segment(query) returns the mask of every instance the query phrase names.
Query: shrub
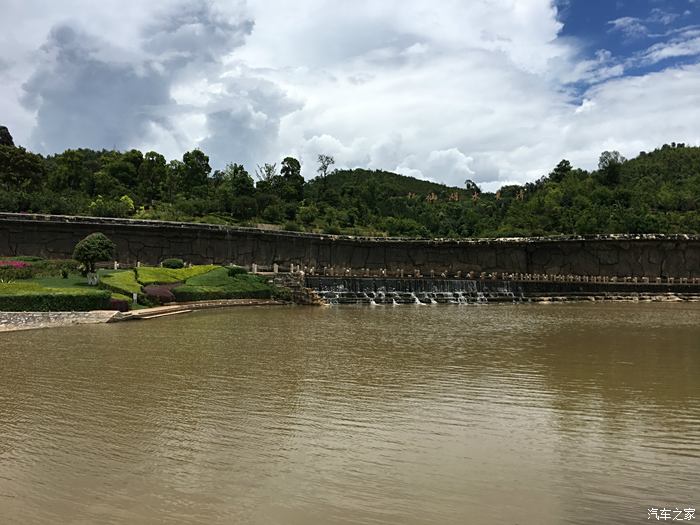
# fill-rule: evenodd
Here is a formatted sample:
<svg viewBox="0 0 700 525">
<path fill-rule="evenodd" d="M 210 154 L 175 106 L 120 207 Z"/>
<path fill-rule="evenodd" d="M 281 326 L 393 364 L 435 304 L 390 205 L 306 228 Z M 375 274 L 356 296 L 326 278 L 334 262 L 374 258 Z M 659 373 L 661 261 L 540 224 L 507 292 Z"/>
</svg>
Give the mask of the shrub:
<svg viewBox="0 0 700 525">
<path fill-rule="evenodd" d="M 303 230 L 301 226 L 295 222 L 293 221 L 287 221 L 284 225 L 283 229 L 286 231 L 299 232 Z"/>
<path fill-rule="evenodd" d="M 42 257 L 34 256 L 15 256 L 13 257 L 9 257 L 2 259 L 5 260 L 10 260 L 26 262 L 36 262 L 41 261 L 44 259 Z"/>
<path fill-rule="evenodd" d="M 78 273 L 79 267 L 79 262 L 74 259 L 48 259 L 36 262 L 32 264 L 32 268 L 35 277 L 59 277 L 67 276 L 72 273 Z"/>
<path fill-rule="evenodd" d="M 330 225 L 329 225 L 324 229 L 324 233 L 333 235 L 337 235 L 341 234 L 341 231 L 338 225 L 332 224 Z"/>
<path fill-rule="evenodd" d="M 183 260 L 179 258 L 169 258 L 162 261 L 162 267 L 167 268 L 173 269 L 177 269 L 184 268 L 185 264 Z"/>
<path fill-rule="evenodd" d="M 73 257 L 83 265 L 86 273 L 91 274 L 95 273 L 95 265 L 97 262 L 110 260 L 114 257 L 115 249 L 115 244 L 103 234 L 98 232 L 89 235 L 77 243 L 74 250 Z"/>
<path fill-rule="evenodd" d="M 6 280 L 27 279 L 38 277 L 66 277 L 71 273 L 76 273 L 78 270 L 78 261 L 71 259 L 64 260 L 60 259 L 50 260 L 39 259 L 35 262 L 30 263 L 13 259 L 6 259 L 0 260 L 0 279 Z"/>
<path fill-rule="evenodd" d="M 144 292 L 149 303 L 154 304 L 162 304 L 176 301 L 175 300 L 175 296 L 171 291 L 172 285 L 149 285 L 144 287 Z"/>
<path fill-rule="evenodd" d="M 23 266 L 19 267 L 7 265 L 2 265 L 4 266 L 0 266 L 0 280 L 5 281 L 3 282 L 26 279 L 29 279 L 33 277 L 33 269 L 29 266 Z"/>
<path fill-rule="evenodd" d="M 248 273 L 248 272 L 245 268 L 238 266 L 231 266 L 229 267 L 228 268 L 227 275 L 230 277 L 235 277 L 238 275 L 244 275 Z"/>
<path fill-rule="evenodd" d="M 285 287 L 280 287 L 278 286 L 273 289 L 272 298 L 282 301 L 286 301 L 288 302 L 292 301 L 292 290 Z"/>
<path fill-rule="evenodd" d="M 0 268 L 10 268 L 19 269 L 24 268 L 30 266 L 29 262 L 25 262 L 17 260 L 0 260 Z"/>
<path fill-rule="evenodd" d="M 110 302 L 109 307 L 110 310 L 117 310 L 121 312 L 129 311 L 131 299 L 123 295 L 119 294 L 112 294 L 110 298 Z"/>
<path fill-rule="evenodd" d="M 272 297 L 272 291 L 270 288 L 244 291 L 240 290 L 232 290 L 222 287 L 210 287 L 183 285 L 176 288 L 172 291 L 177 301 L 185 302 L 186 301 L 201 301 L 225 299 L 268 299 Z"/>
<path fill-rule="evenodd" d="M 65 288 L 45 288 L 36 283 L 12 283 L 10 284 L 0 284 L 0 311 L 83 311 L 105 309 L 109 309 L 111 295 L 108 291 L 91 289 L 84 290 Z"/>
</svg>

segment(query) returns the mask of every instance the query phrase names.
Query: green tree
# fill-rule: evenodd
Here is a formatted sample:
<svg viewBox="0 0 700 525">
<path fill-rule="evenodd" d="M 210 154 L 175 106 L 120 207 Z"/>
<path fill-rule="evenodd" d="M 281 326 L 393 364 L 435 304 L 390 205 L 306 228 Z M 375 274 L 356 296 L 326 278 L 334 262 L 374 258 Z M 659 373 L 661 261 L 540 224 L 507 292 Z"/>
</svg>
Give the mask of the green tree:
<svg viewBox="0 0 700 525">
<path fill-rule="evenodd" d="M 80 262 L 83 268 L 84 275 L 88 275 L 88 284 L 97 285 L 96 270 L 96 263 L 113 259 L 116 247 L 112 241 L 102 233 L 96 232 L 87 236 L 77 243 L 74 249 L 73 258 Z"/>
<path fill-rule="evenodd" d="M 149 151 L 144 155 L 143 162 L 140 164 L 138 172 L 138 194 L 148 203 L 160 198 L 167 175 L 167 168 L 166 161 L 164 156 L 154 151 Z"/>
<path fill-rule="evenodd" d="M 617 151 L 604 151 L 600 156 L 598 164 L 600 182 L 608 186 L 612 186 L 618 184 L 620 180 L 621 168 L 626 159 Z"/>
<path fill-rule="evenodd" d="M 234 195 L 238 197 L 245 196 L 252 197 L 255 193 L 255 185 L 253 179 L 245 169 L 243 165 L 233 163 L 226 166 L 222 176 L 222 184 L 229 187 Z"/>
<path fill-rule="evenodd" d="M 34 191 L 38 188 L 45 173 L 45 166 L 43 158 L 41 156 L 28 152 L 24 148 L 5 145 L 0 145 L 0 183 L 5 191 Z"/>
<path fill-rule="evenodd" d="M 557 165 L 549 175 L 549 179 L 555 182 L 560 182 L 573 170 L 571 163 L 567 160 L 563 158 Z"/>
<path fill-rule="evenodd" d="M 0 146 L 7 146 L 14 147 L 14 142 L 12 137 L 7 127 L 5 126 L 0 126 Z"/>
<path fill-rule="evenodd" d="M 335 164 L 335 160 L 332 156 L 323 154 L 318 154 L 317 161 L 319 165 L 317 169 L 319 176 L 323 178 L 327 177 L 330 167 Z"/>
<path fill-rule="evenodd" d="M 183 159 L 182 182 L 183 190 L 200 194 L 207 184 L 209 175 L 211 171 L 211 167 L 209 164 L 209 157 L 197 148 L 183 155 Z"/>
<path fill-rule="evenodd" d="M 286 157 L 281 164 L 282 187 L 281 197 L 286 201 L 300 201 L 303 199 L 304 179 L 301 173 L 301 165 L 299 161 L 292 157 Z"/>
</svg>

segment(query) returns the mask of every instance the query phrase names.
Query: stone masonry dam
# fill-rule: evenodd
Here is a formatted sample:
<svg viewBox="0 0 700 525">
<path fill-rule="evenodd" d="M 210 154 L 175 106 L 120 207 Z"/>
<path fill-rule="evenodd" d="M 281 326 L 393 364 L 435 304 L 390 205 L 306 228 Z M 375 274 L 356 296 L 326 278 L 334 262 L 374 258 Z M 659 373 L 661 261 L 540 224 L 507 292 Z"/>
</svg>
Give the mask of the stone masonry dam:
<svg viewBox="0 0 700 525">
<path fill-rule="evenodd" d="M 66 216 L 0 213 L 0 256 L 31 255 L 58 258 L 70 258 L 75 243 L 92 232 L 102 232 L 117 244 L 117 261 L 123 265 L 156 264 L 168 257 L 178 257 L 194 264 L 207 263 L 225 264 L 230 263 L 249 267 L 255 263 L 261 271 L 276 266 L 282 271 L 297 268 L 317 275 L 454 276 L 501 274 L 524 276 L 575 276 L 586 279 L 647 279 L 651 282 L 700 282 L 700 235 L 621 235 L 494 239 L 410 239 L 354 237 L 341 235 L 315 234 L 205 224 Z"/>
</svg>

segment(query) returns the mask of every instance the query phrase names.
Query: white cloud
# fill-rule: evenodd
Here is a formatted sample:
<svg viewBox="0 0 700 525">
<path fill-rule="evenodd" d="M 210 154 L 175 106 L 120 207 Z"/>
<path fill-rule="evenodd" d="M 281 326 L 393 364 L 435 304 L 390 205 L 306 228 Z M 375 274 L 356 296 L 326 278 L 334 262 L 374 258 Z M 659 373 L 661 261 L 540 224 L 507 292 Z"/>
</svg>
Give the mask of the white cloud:
<svg viewBox="0 0 700 525">
<path fill-rule="evenodd" d="M 576 42 L 561 38 L 555 9 L 549 0 L 443 1 L 438 6 L 417 0 L 359 0 L 355 2 L 256 0 L 249 3 L 201 0 L 184 4 L 161 0 L 151 3 L 105 0 L 97 9 L 92 3 L 70 0 L 53 9 L 35 0 L 8 0 L 0 30 L 0 53 L 0 111 L 18 142 L 47 150 L 81 146 L 153 148 L 173 157 L 199 144 L 220 168 L 226 161 L 244 162 L 251 172 L 257 164 L 280 161 L 286 154 L 299 157 L 306 177 L 315 176 L 315 160 L 319 152 L 334 155 L 338 167 L 380 168 L 459 185 L 468 177 L 490 190 L 501 184 L 534 179 L 550 171 L 561 158 L 568 158 L 576 165 L 592 169 L 603 149 L 618 149 L 627 157 L 669 141 L 698 143 L 699 66 L 671 69 L 639 77 L 622 77 L 629 64 L 602 49 L 592 57 L 583 56 Z M 648 61 L 664 56 L 690 56 L 695 44 L 687 31 L 662 47 L 647 49 Z M 618 19 L 613 25 L 629 32 L 643 21 Z M 571 82 L 591 86 L 582 93 L 571 93 Z"/>
</svg>

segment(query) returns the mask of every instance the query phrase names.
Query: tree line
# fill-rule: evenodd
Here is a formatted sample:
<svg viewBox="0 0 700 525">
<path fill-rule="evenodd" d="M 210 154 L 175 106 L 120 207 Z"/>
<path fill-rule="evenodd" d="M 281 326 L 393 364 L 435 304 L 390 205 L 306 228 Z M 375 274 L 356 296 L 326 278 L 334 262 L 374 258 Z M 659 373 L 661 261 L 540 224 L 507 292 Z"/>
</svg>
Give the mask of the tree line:
<svg viewBox="0 0 700 525">
<path fill-rule="evenodd" d="M 596 171 L 575 168 L 565 159 L 535 182 L 505 186 L 494 192 L 484 192 L 470 179 L 460 189 L 379 170 L 336 170 L 331 156 L 318 155 L 317 177 L 306 182 L 301 175 L 301 163 L 292 156 L 256 167 L 252 176 L 242 164 L 230 163 L 222 170 L 212 170 L 207 154 L 198 149 L 186 152 L 181 159 L 169 160 L 157 152 L 70 149 L 55 155 L 41 156 L 14 144 L 8 129 L 0 126 L 0 211 L 79 215 L 251 225 L 268 224 L 295 231 L 419 237 L 459 237 L 618 233 L 700 233 L 700 148 L 671 143 L 627 161 L 617 152 L 602 152 Z"/>
</svg>

